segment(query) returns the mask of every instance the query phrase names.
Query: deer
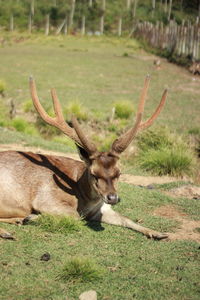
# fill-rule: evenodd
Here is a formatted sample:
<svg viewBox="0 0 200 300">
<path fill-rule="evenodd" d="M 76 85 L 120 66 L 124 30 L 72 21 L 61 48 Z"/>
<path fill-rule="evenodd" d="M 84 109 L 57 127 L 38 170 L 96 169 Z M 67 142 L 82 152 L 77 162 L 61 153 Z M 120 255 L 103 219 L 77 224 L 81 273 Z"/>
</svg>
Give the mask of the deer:
<svg viewBox="0 0 200 300">
<path fill-rule="evenodd" d="M 86 135 L 79 122 L 75 116 L 72 116 L 71 121 L 72 127 L 65 121 L 60 103 L 55 89 L 51 89 L 51 93 L 55 115 L 54 117 L 50 117 L 41 104 L 37 94 L 36 85 L 34 80 L 31 76 L 29 83 L 32 100 L 36 110 L 42 119 L 47 123 L 57 128 L 68 137 L 73 140 L 78 150 L 81 160 L 77 160 L 61 156 L 45 155 L 30 152 L 14 151 L 5 151 L 0 153 L 0 222 L 15 224 L 23 224 L 27 221 L 41 214 L 60 215 L 80 219 L 84 219 L 89 222 L 93 221 L 126 227 L 140 233 L 149 238 L 160 240 L 168 237 L 168 233 L 162 233 L 152 229 L 147 228 L 116 212 L 112 207 L 120 201 L 117 191 L 117 185 L 120 175 L 119 160 L 121 155 L 127 148 L 135 137 L 137 132 L 145 129 L 151 126 L 160 113 L 166 101 L 167 94 L 167 90 L 164 90 L 159 104 L 150 118 L 146 121 L 142 122 L 142 118 L 148 89 L 151 76 L 147 76 L 145 80 L 139 102 L 134 125 L 119 136 L 112 144 L 109 151 L 105 152 L 98 151 L 97 147 Z M 13 238 L 5 229 L 0 229 L 0 236 L 4 238 Z"/>
</svg>

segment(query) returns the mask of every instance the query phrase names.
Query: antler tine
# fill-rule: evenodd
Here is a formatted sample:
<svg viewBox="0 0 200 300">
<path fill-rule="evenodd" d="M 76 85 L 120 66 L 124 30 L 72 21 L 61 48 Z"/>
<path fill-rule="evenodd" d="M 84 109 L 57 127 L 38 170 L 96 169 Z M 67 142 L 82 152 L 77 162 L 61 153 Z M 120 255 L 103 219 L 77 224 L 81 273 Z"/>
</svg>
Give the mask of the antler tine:
<svg viewBox="0 0 200 300">
<path fill-rule="evenodd" d="M 143 113 L 145 104 L 145 102 L 148 90 L 150 81 L 150 75 L 147 75 L 145 79 L 144 85 L 140 98 L 138 108 L 138 112 L 136 113 Z"/>
<path fill-rule="evenodd" d="M 140 124 L 139 129 L 142 130 L 147 128 L 151 126 L 155 119 L 157 118 L 161 111 L 166 101 L 168 91 L 169 90 L 165 89 L 162 96 L 161 100 L 158 106 L 152 116 L 146 121 Z"/>
<path fill-rule="evenodd" d="M 57 97 L 55 89 L 52 89 L 51 92 L 55 113 L 56 116 L 54 118 L 49 116 L 44 109 L 41 104 L 38 97 L 35 82 L 34 80 L 31 76 L 29 81 L 30 85 L 30 90 L 33 102 L 34 105 L 38 113 L 45 122 L 59 129 L 65 134 L 75 141 L 77 143 L 81 145 L 83 145 L 82 144 L 75 132 L 74 129 L 67 125 L 67 124 L 64 119 L 59 101 Z"/>
<path fill-rule="evenodd" d="M 140 127 L 141 119 L 142 121 L 142 116 L 144 109 L 146 97 L 149 85 L 150 80 L 150 76 L 148 74 L 145 79 L 144 86 L 141 95 L 136 116 L 136 121 L 134 126 L 125 133 L 121 135 L 118 139 L 116 139 L 112 145 L 111 152 L 117 153 L 119 154 L 123 152 L 128 146 L 131 142 L 135 136 L 137 132 Z"/>
<path fill-rule="evenodd" d="M 96 147 L 93 143 L 89 141 L 87 137 L 85 135 L 76 117 L 73 115 L 71 120 L 72 122 L 73 127 L 75 130 L 80 140 L 82 145 L 83 145 L 84 149 L 86 149 L 88 153 L 92 156 L 93 155 L 97 152 L 97 148 Z"/>
</svg>

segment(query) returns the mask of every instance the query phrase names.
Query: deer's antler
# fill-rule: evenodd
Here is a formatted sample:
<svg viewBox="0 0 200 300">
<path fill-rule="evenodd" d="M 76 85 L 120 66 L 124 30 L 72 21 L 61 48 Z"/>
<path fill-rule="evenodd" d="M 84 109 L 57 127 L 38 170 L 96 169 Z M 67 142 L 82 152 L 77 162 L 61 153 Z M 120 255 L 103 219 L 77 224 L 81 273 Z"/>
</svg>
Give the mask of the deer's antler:
<svg viewBox="0 0 200 300">
<path fill-rule="evenodd" d="M 158 116 L 162 109 L 165 103 L 167 95 L 167 90 L 165 90 L 163 94 L 160 102 L 158 106 L 152 116 L 146 121 L 142 123 L 141 122 L 144 109 L 145 102 L 148 89 L 150 80 L 150 76 L 148 75 L 145 80 L 144 86 L 141 95 L 136 116 L 136 121 L 134 126 L 114 141 L 111 148 L 111 153 L 118 154 L 122 153 L 128 146 L 131 143 L 135 136 L 138 130 L 147 128 L 147 127 L 151 126 L 154 121 Z"/>
<path fill-rule="evenodd" d="M 79 138 L 73 128 L 70 127 L 66 122 L 63 116 L 61 107 L 58 99 L 56 93 L 55 89 L 51 89 L 51 94 L 55 113 L 55 117 L 50 117 L 46 112 L 42 106 L 37 95 L 37 92 L 35 82 L 34 80 L 31 76 L 29 82 L 30 86 L 30 90 L 33 102 L 34 105 L 38 113 L 45 122 L 59 129 L 65 134 L 81 146 L 83 146 Z"/>
<path fill-rule="evenodd" d="M 87 152 L 91 155 L 94 155 L 97 151 L 98 153 L 96 146 L 90 141 L 89 140 L 86 136 L 81 128 L 81 127 L 78 121 L 75 116 L 72 116 L 72 123 L 73 127 L 75 130 L 79 138 L 84 149 L 88 151 Z"/>
</svg>

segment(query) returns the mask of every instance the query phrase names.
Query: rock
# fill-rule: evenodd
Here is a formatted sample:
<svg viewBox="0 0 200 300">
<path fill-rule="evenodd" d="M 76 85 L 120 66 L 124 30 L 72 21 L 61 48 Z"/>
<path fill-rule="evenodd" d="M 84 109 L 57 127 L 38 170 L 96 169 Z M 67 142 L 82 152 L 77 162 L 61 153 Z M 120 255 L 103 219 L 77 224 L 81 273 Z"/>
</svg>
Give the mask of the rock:
<svg viewBox="0 0 200 300">
<path fill-rule="evenodd" d="M 97 300 L 97 295 L 96 291 L 92 290 L 88 290 L 90 291 L 86 291 L 82 293 L 79 297 L 79 300 Z"/>
</svg>

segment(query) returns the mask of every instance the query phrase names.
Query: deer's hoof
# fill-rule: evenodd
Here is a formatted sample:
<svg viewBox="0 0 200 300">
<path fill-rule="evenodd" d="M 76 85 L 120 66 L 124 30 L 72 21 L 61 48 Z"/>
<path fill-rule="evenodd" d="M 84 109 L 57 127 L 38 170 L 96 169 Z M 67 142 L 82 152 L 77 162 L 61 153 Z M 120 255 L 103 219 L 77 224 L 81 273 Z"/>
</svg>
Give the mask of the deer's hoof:
<svg viewBox="0 0 200 300">
<path fill-rule="evenodd" d="M 148 237 L 152 239 L 159 240 L 166 239 L 170 236 L 166 233 L 152 232 L 153 233 L 149 233 Z"/>
</svg>

